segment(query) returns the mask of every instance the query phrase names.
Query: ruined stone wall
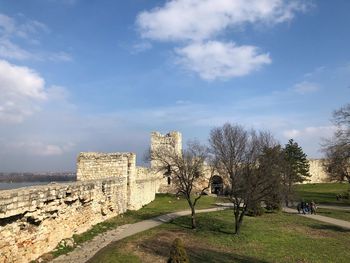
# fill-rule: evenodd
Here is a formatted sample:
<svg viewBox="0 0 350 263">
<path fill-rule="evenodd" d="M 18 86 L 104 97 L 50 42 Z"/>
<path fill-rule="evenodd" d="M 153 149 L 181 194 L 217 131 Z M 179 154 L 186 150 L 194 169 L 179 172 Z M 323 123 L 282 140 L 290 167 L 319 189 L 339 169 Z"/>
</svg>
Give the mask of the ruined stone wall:
<svg viewBox="0 0 350 263">
<path fill-rule="evenodd" d="M 158 177 L 151 169 L 142 167 L 137 167 L 136 170 L 137 170 L 135 195 L 133 195 L 135 199 L 133 202 L 139 206 L 138 209 L 154 200 L 155 196 L 155 194 L 158 190 L 159 186 L 159 179 Z"/>
<path fill-rule="evenodd" d="M 77 165 L 77 182 L 64 184 L 52 184 L 44 186 L 36 186 L 13 190 L 0 191 L 0 262 L 28 262 L 49 251 L 53 250 L 62 239 L 69 238 L 74 234 L 81 233 L 88 230 L 91 226 L 129 210 L 136 210 L 154 200 L 159 180 L 149 169 L 142 168 L 136 169 L 136 156 L 132 153 L 79 153 Z"/>
<path fill-rule="evenodd" d="M 36 186 L 13 190 L 0 191 L 0 262 L 28 262 L 47 252 L 52 251 L 61 240 L 83 232 L 87 230 L 92 226 L 109 218 L 127 211 L 127 203 L 126 178 L 121 177 L 111 179 L 79 182 L 64 184 L 58 184 L 43 186 Z"/>
<path fill-rule="evenodd" d="M 107 153 L 87 152 L 83 152 L 79 154 L 77 161 L 77 181 L 89 180 L 93 180 L 114 177 L 127 177 L 128 167 L 136 164 L 129 164 L 130 162 L 132 163 L 136 157 L 134 153 Z"/>
<path fill-rule="evenodd" d="M 322 162 L 324 161 L 321 159 L 309 159 L 309 163 L 310 167 L 309 171 L 311 175 L 312 176 L 308 179 L 311 180 L 303 183 L 324 183 L 329 181 L 327 175 L 327 174 L 325 171 Z"/>
</svg>

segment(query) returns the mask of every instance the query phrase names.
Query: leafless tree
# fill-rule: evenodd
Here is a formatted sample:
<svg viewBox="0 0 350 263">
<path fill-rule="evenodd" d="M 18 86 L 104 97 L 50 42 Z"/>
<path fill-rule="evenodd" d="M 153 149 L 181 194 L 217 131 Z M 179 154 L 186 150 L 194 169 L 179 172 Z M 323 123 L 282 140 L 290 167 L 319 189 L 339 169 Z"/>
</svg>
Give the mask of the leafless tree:
<svg viewBox="0 0 350 263">
<path fill-rule="evenodd" d="M 189 142 L 186 148 L 181 153 L 177 153 L 172 145 L 164 145 L 152 150 L 150 153 L 150 158 L 156 165 L 156 169 L 160 172 L 165 173 L 172 178 L 172 183 L 177 193 L 185 197 L 191 210 L 191 218 L 192 228 L 196 229 L 196 212 L 195 208 L 198 201 L 209 188 L 210 186 L 210 182 L 214 172 L 214 167 L 210 161 L 207 148 L 201 145 L 197 142 Z"/>
<path fill-rule="evenodd" d="M 342 181 L 347 180 L 350 184 L 350 103 L 335 111 L 334 111 L 332 120 L 336 127 L 336 131 L 331 139 L 326 140 L 323 146 L 323 150 L 326 156 L 324 163 L 325 168 L 329 176 L 330 180 Z"/>
<path fill-rule="evenodd" d="M 217 159 L 217 169 L 220 174 L 227 177 L 230 182 L 229 196 L 234 205 L 235 233 L 239 235 L 244 216 L 248 210 L 256 207 L 256 205 L 265 200 L 276 188 L 275 186 L 278 182 L 269 174 L 265 173 L 261 166 L 259 170 L 259 161 L 264 151 L 276 144 L 269 132 L 257 132 L 254 130 L 247 131 L 242 126 L 233 124 L 233 125 L 227 123 L 221 127 L 215 128 L 211 131 L 209 140 L 211 151 Z"/>
</svg>

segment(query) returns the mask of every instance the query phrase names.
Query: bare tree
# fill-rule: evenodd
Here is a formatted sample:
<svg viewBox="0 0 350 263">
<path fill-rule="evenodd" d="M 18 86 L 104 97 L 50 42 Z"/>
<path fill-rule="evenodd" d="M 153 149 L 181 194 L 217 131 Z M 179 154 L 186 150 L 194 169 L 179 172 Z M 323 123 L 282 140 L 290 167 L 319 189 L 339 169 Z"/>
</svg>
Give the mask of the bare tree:
<svg viewBox="0 0 350 263">
<path fill-rule="evenodd" d="M 172 145 L 164 145 L 152 150 L 150 153 L 151 160 L 155 161 L 156 165 L 156 169 L 160 172 L 165 173 L 169 176 L 171 176 L 173 185 L 178 194 L 180 194 L 185 197 L 191 210 L 191 218 L 192 228 L 196 229 L 196 220 L 195 218 L 196 212 L 195 208 L 198 201 L 209 188 L 210 186 L 210 182 L 214 172 L 214 166 L 210 165 L 207 148 L 201 145 L 197 142 L 189 142 L 186 149 L 179 153 L 177 153 Z"/>
<path fill-rule="evenodd" d="M 268 132 L 257 132 L 253 130 L 249 131 L 245 130 L 241 125 L 232 125 L 227 123 L 221 127 L 215 128 L 211 131 L 209 140 L 212 152 L 216 158 L 217 162 L 217 169 L 223 176 L 227 176 L 230 182 L 229 196 L 234 205 L 235 233 L 239 235 L 244 216 L 249 209 L 254 209 L 260 202 L 265 200 L 276 189 L 275 184 L 279 183 L 269 174 L 265 173 L 261 166 L 259 170 L 259 161 L 264 150 L 275 145 L 273 138 Z"/>
<path fill-rule="evenodd" d="M 323 150 L 326 156 L 324 163 L 324 167 L 329 176 L 330 180 L 342 181 L 347 180 L 350 184 L 350 103 L 333 112 L 333 118 L 332 120 L 336 127 L 336 131 L 331 139 L 326 140 L 323 146 Z"/>
</svg>

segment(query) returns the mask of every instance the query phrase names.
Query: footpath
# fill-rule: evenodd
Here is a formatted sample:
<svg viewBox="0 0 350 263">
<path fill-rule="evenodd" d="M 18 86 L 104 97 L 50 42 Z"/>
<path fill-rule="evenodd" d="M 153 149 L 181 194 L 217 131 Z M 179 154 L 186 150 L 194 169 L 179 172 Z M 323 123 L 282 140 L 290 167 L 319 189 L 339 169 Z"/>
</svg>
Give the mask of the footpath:
<svg viewBox="0 0 350 263">
<path fill-rule="evenodd" d="M 329 205 L 317 205 L 318 208 L 322 208 L 329 209 L 337 210 L 350 211 L 350 206 L 345 206 Z"/>
<path fill-rule="evenodd" d="M 326 223 L 330 224 L 346 229 L 350 230 L 350 222 L 348 221 L 337 219 L 319 215 L 307 214 L 299 214 L 296 209 L 295 209 L 284 207 L 283 210 L 285 212 L 309 218 Z M 324 207 L 322 206 L 317 206 L 320 207 Z M 329 208 L 330 206 L 326 207 Z"/>
<path fill-rule="evenodd" d="M 68 254 L 62 255 L 52 260 L 51 262 L 56 263 L 83 263 L 87 261 L 93 257 L 99 250 L 111 243 L 155 227 L 168 222 L 178 217 L 189 215 L 191 214 L 190 210 L 186 210 L 163 215 L 150 219 L 131 224 L 127 224 L 116 228 L 117 229 L 110 230 L 95 237 L 91 240 L 86 242 L 80 246 L 76 247 L 73 251 L 69 252 Z M 196 213 L 213 212 L 222 210 L 227 209 L 224 207 L 220 207 L 216 208 L 206 209 L 197 210 Z"/>
<path fill-rule="evenodd" d="M 179 217 L 183 216 L 190 215 L 190 210 L 186 210 L 163 215 L 150 219 L 131 224 L 128 224 L 117 227 L 116 229 L 110 230 L 95 237 L 91 240 L 86 242 L 80 246 L 76 247 L 75 249 L 67 254 L 60 256 L 50 261 L 54 263 L 84 263 L 93 257 L 98 251 L 111 243 L 155 227 Z M 285 207 L 282 211 L 289 213 L 309 218 L 344 228 L 350 230 L 350 222 L 319 215 L 305 214 L 307 215 L 300 214 L 294 209 Z M 222 206 L 216 208 L 196 210 L 196 213 L 212 212 L 226 209 L 233 206 L 227 203 L 223 204 L 218 203 L 217 205 Z M 344 210 L 350 210 L 349 206 L 344 208 Z"/>
</svg>

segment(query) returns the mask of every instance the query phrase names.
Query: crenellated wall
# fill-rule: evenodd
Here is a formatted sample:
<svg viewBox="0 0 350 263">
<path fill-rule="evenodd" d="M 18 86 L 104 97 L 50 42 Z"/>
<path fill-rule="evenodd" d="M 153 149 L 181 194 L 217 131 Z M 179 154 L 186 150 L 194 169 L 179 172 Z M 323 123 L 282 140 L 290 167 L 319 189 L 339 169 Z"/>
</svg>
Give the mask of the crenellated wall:
<svg viewBox="0 0 350 263">
<path fill-rule="evenodd" d="M 0 191 L 0 262 L 28 262 L 49 251 L 53 250 L 62 239 L 69 238 L 74 234 L 78 234 L 88 230 L 91 226 L 129 210 L 136 210 L 154 200 L 159 180 L 149 169 L 141 168 L 136 168 L 136 156 L 132 153 L 79 153 L 77 167 L 77 182 L 62 184 L 53 184 L 42 186 L 36 186 L 12 190 Z"/>
</svg>

